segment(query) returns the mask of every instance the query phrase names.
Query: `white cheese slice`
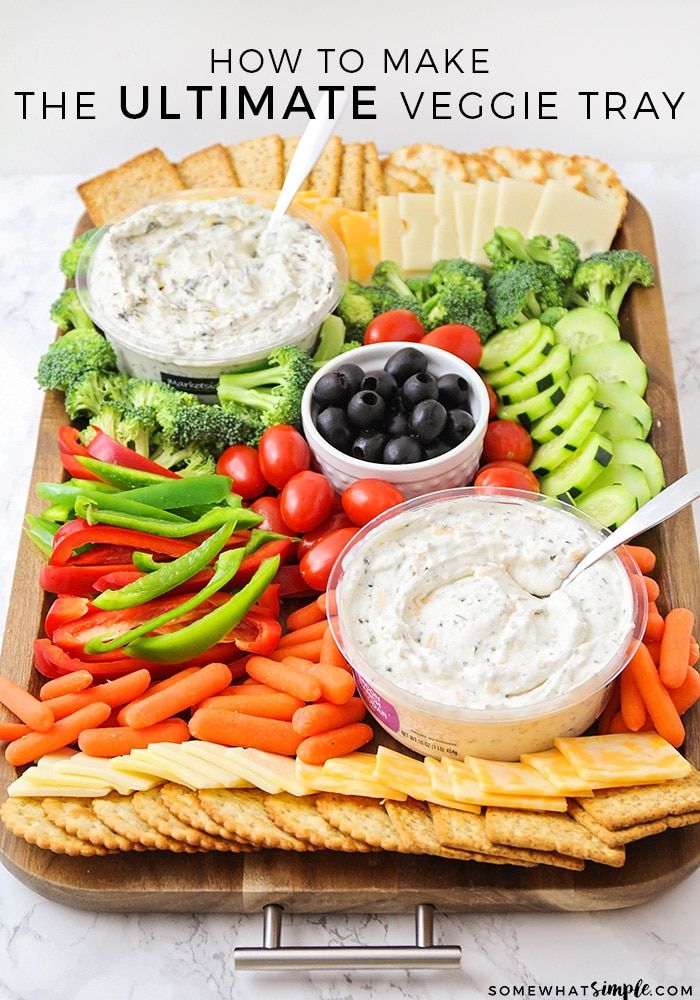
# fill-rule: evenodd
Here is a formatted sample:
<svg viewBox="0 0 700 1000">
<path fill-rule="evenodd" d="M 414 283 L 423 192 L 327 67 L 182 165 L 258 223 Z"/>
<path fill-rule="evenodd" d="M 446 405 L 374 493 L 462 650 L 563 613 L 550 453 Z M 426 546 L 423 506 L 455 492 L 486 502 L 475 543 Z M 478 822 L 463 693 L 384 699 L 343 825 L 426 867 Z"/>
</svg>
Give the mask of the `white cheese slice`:
<svg viewBox="0 0 700 1000">
<path fill-rule="evenodd" d="M 155 745 L 150 745 L 147 749 L 133 749 L 130 756 L 135 759 L 139 769 L 162 779 L 185 785 L 193 789 L 221 787 L 220 783 L 204 772 L 190 766 L 183 760 L 172 760 L 158 752 Z"/>
<path fill-rule="evenodd" d="M 483 266 L 489 265 L 489 261 L 483 250 L 483 246 L 492 236 L 495 225 L 499 188 L 499 182 L 480 180 L 476 183 L 477 191 L 476 202 L 469 259 Z"/>
<path fill-rule="evenodd" d="M 528 236 L 543 234 L 552 238 L 559 234 L 567 235 L 579 245 L 582 257 L 609 249 L 621 220 L 620 208 L 614 202 L 599 200 L 575 190 L 566 184 L 549 179 L 545 184 L 541 200 L 530 225 Z"/>
<path fill-rule="evenodd" d="M 457 231 L 459 256 L 470 259 L 477 197 L 477 184 L 465 184 L 454 190 L 453 195 L 455 222 Z"/>
<path fill-rule="evenodd" d="M 528 234 L 543 193 L 543 185 L 526 180 L 511 178 L 503 178 L 497 183 L 499 187 L 495 222 L 496 226 L 507 227 L 512 227 L 524 234 Z"/>
<path fill-rule="evenodd" d="M 431 269 L 433 261 L 433 244 L 436 221 L 436 203 L 434 194 L 412 193 L 399 193 L 398 198 L 399 217 L 405 225 L 405 230 L 401 238 L 401 267 L 407 272 L 425 272 Z"/>
<path fill-rule="evenodd" d="M 186 757 L 195 767 L 201 764 L 205 764 L 207 773 L 212 779 L 217 779 L 222 787 L 231 788 L 246 788 L 253 787 L 252 783 L 241 777 L 232 760 L 224 757 L 224 748 L 218 744 L 214 744 L 204 741 L 190 741 L 180 745 Z"/>
<path fill-rule="evenodd" d="M 444 259 L 460 257 L 460 247 L 455 206 L 455 192 L 471 185 L 453 180 L 447 177 L 442 177 L 436 182 L 435 195 L 435 207 L 436 221 L 434 230 L 432 256 L 434 262 Z"/>
<path fill-rule="evenodd" d="M 226 752 L 235 759 L 236 766 L 246 778 L 265 791 L 274 786 L 279 791 L 283 791 L 296 796 L 305 796 L 313 793 L 314 789 L 296 771 L 296 758 L 249 748 L 245 749 L 236 748 Z"/>
<path fill-rule="evenodd" d="M 380 260 L 391 260 L 399 263 L 401 259 L 401 243 L 404 227 L 399 214 L 398 201 L 398 196 L 390 196 L 384 195 L 377 198 L 380 256 Z"/>
<path fill-rule="evenodd" d="M 71 778 L 81 776 L 105 782 L 121 794 L 127 794 L 132 791 L 148 790 L 159 783 L 159 779 L 143 773 L 139 773 L 135 763 L 131 762 L 132 770 L 126 770 L 129 765 L 130 757 L 126 755 L 116 758 L 97 758 L 81 752 L 56 767 L 55 773 Z M 120 771 L 114 763 L 119 760 L 124 763 L 124 769 Z"/>
<path fill-rule="evenodd" d="M 26 780 L 26 774 L 23 774 L 8 787 L 7 792 L 10 797 L 47 797 L 98 798 L 109 794 L 113 789 L 109 786 L 103 784 L 83 785 L 77 786 L 72 784 L 67 777 L 63 783 L 46 783 Z"/>
</svg>

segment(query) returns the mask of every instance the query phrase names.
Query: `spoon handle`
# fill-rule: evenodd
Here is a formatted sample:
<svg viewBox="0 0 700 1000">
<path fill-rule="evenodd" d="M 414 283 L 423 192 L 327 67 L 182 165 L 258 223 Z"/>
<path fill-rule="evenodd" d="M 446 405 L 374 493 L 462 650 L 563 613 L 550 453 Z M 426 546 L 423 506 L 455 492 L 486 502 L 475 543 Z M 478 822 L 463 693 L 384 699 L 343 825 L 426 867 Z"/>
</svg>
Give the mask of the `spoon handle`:
<svg viewBox="0 0 700 1000">
<path fill-rule="evenodd" d="M 687 474 L 663 490 L 655 497 L 644 505 L 632 516 L 594 548 L 575 568 L 564 583 L 569 583 L 577 576 L 615 548 L 674 515 L 700 497 L 700 467 Z"/>
</svg>

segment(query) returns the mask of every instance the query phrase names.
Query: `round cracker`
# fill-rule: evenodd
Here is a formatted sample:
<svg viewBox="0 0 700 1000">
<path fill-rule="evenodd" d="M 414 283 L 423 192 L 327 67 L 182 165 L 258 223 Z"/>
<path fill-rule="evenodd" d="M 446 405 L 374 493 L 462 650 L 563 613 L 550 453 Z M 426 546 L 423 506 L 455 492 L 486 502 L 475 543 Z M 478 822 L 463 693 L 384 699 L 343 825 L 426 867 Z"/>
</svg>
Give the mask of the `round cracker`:
<svg viewBox="0 0 700 1000">
<path fill-rule="evenodd" d="M 4 801 L 0 807 L 0 817 L 6 826 L 13 834 L 22 838 L 29 844 L 57 853 L 71 856 L 90 857 L 102 856 L 112 853 L 105 848 L 94 845 L 70 834 L 50 820 L 42 808 L 41 799 L 26 797 L 10 797 Z"/>
<path fill-rule="evenodd" d="M 144 850 L 143 846 L 115 832 L 100 820 L 93 810 L 91 800 L 76 798 L 59 798 L 47 797 L 42 800 L 42 807 L 49 820 L 68 833 L 95 846 L 117 851 Z"/>
<path fill-rule="evenodd" d="M 231 851 L 231 843 L 221 838 L 212 836 L 185 823 L 169 810 L 160 795 L 158 788 L 133 793 L 132 800 L 134 811 L 149 825 L 165 836 L 198 849 L 210 851 Z"/>
<path fill-rule="evenodd" d="M 309 843 L 289 834 L 276 825 L 267 814 L 264 803 L 267 794 L 257 789 L 204 789 L 197 792 L 202 806 L 211 817 L 235 835 L 262 847 L 299 851 L 315 850 Z"/>
<path fill-rule="evenodd" d="M 144 847 L 160 850 L 168 850 L 179 853 L 195 853 L 197 849 L 165 835 L 145 822 L 134 808 L 131 796 L 123 796 L 116 794 L 93 800 L 93 808 L 99 819 L 112 830 L 131 841 L 139 843 Z"/>
<path fill-rule="evenodd" d="M 349 852 L 367 852 L 373 850 L 367 843 L 344 834 L 327 822 L 316 808 L 316 796 L 306 796 L 300 797 L 285 793 L 267 796 L 264 802 L 265 810 L 272 821 L 288 833 L 308 842 L 321 849 Z"/>
<path fill-rule="evenodd" d="M 216 838 L 222 839 L 228 842 L 229 850 L 246 852 L 260 849 L 259 848 L 238 838 L 223 826 L 215 821 L 203 808 L 197 795 L 196 791 L 169 781 L 159 788 L 160 795 L 167 809 L 183 823 Z"/>
</svg>

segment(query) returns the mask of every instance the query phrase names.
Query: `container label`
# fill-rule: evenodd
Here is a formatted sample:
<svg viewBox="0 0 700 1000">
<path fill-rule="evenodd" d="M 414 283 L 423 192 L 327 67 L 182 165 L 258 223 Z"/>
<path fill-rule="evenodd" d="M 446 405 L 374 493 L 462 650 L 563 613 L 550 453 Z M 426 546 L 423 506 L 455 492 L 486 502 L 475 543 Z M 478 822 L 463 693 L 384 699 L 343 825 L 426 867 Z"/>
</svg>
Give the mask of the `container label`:
<svg viewBox="0 0 700 1000">
<path fill-rule="evenodd" d="M 353 671 L 356 683 L 362 697 L 372 714 L 385 726 L 393 732 L 398 732 L 400 728 L 399 716 L 394 706 L 385 699 L 355 671 Z"/>
<path fill-rule="evenodd" d="M 176 374 L 167 372 L 160 372 L 161 381 L 180 391 L 206 396 L 215 396 L 218 384 L 218 378 L 189 376 Z"/>
</svg>

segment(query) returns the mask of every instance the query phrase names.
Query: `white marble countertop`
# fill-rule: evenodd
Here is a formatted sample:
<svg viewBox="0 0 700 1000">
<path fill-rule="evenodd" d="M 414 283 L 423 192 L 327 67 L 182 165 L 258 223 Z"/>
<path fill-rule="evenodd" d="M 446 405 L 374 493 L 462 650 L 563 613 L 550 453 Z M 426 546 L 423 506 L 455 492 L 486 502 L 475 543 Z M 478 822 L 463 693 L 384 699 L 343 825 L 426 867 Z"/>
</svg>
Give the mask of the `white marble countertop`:
<svg viewBox="0 0 700 1000">
<path fill-rule="evenodd" d="M 201 1000 L 208 997 L 252 997 L 267 986 L 283 988 L 289 1000 L 302 997 L 471 998 L 508 995 L 509 987 L 525 987 L 529 996 L 541 996 L 540 987 L 563 987 L 560 996 L 594 996 L 589 984 L 646 982 L 651 988 L 700 987 L 700 940 L 697 929 L 697 896 L 700 891 L 700 872 L 652 903 L 630 910 L 580 914 L 516 913 L 436 917 L 438 941 L 463 946 L 461 972 L 326 973 L 271 975 L 232 972 L 231 947 L 260 943 L 261 918 L 233 915 L 94 914 L 75 911 L 41 898 L 0 867 L 0 1000 L 149 1000 L 160 995 L 172 1000 Z M 52 334 L 47 309 L 63 283 L 56 262 L 81 210 L 74 188 L 78 178 L 64 175 L 0 177 L 0 287 L 3 316 L 0 397 L 10 428 L 0 439 L 0 622 L 4 620 L 33 454 L 41 397 L 32 378 L 38 358 Z M 700 437 L 697 433 L 700 393 L 700 270 L 697 261 L 697 234 L 700 229 L 700 162 L 683 168 L 658 163 L 617 165 L 629 187 L 647 205 L 655 224 L 689 466 L 700 465 Z M 284 941 L 299 944 L 366 944 L 411 942 L 414 924 L 411 916 L 331 916 L 287 918 Z"/>
</svg>

